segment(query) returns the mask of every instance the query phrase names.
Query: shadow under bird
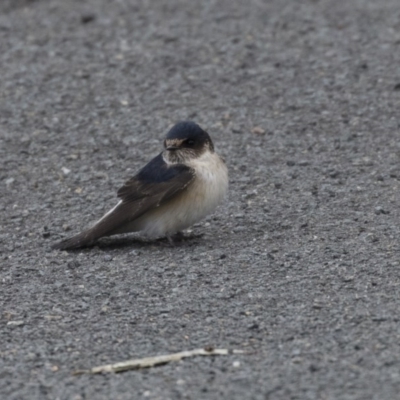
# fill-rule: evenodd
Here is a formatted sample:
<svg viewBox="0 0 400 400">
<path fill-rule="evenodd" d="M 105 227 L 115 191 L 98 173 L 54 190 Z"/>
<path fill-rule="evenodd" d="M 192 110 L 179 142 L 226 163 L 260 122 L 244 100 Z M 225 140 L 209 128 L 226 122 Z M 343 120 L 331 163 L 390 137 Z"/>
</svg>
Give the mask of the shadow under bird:
<svg viewBox="0 0 400 400">
<path fill-rule="evenodd" d="M 63 250 L 74 249 L 93 245 L 99 238 L 129 232 L 140 232 L 149 237 L 153 238 L 165 236 L 171 241 L 174 234 L 189 227 L 213 211 L 225 196 L 228 188 L 228 172 L 225 163 L 214 150 L 213 143 L 209 134 L 198 125 L 190 121 L 182 121 L 173 126 L 167 134 L 164 143 L 164 150 L 139 171 L 134 177 L 129 180 L 118 190 L 117 194 L 120 199 L 117 205 L 108 212 L 90 228 L 72 237 L 55 244 L 53 248 Z"/>
</svg>

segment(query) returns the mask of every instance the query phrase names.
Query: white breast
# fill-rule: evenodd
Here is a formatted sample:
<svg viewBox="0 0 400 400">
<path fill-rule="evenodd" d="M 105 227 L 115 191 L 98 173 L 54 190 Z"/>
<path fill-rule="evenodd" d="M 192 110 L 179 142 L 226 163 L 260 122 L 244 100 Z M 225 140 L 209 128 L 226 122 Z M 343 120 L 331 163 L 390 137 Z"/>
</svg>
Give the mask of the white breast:
<svg viewBox="0 0 400 400">
<path fill-rule="evenodd" d="M 136 221 L 136 229 L 151 237 L 163 236 L 172 234 L 179 231 L 187 228 L 214 211 L 218 204 L 223 200 L 228 188 L 228 172 L 225 164 L 216 153 L 206 152 L 200 157 L 187 164 L 194 169 L 196 174 L 195 178 L 192 184 L 180 194 L 167 203 L 155 209 L 148 212 Z"/>
</svg>

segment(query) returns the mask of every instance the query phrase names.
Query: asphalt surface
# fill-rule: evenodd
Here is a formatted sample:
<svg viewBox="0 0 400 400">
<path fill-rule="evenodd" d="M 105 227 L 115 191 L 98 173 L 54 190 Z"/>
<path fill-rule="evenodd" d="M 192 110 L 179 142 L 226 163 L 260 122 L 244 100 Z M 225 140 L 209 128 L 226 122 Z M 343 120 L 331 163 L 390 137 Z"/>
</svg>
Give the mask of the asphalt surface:
<svg viewBox="0 0 400 400">
<path fill-rule="evenodd" d="M 240 399 L 391 400 L 399 398 L 400 384 L 400 243 L 400 6 L 398 0 L 205 1 L 3 0 L 0 4 L 0 207 L 1 215 L 0 238 L 0 399 L 30 399 Z M 209 131 L 219 152 L 226 158 L 230 173 L 229 197 L 216 213 L 192 228 L 193 239 L 175 248 L 133 237 L 105 239 L 96 248 L 69 253 L 50 250 L 50 245 L 90 224 L 116 203 L 116 189 L 161 150 L 162 138 L 172 123 L 191 118 Z M 72 376 L 74 370 L 135 358 L 175 352 L 206 346 L 245 350 L 248 354 L 190 359 L 147 370 L 117 374 Z"/>
</svg>

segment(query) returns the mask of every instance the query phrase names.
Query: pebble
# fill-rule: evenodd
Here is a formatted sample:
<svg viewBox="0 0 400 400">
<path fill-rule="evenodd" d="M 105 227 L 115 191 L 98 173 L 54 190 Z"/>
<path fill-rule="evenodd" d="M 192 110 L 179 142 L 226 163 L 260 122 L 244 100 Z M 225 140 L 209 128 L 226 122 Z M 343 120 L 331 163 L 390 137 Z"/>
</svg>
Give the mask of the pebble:
<svg viewBox="0 0 400 400">
<path fill-rule="evenodd" d="M 389 214 L 389 211 L 388 211 L 384 209 L 382 208 L 384 207 L 378 206 L 376 207 L 375 208 L 375 214 L 379 215 L 382 214 Z"/>
<path fill-rule="evenodd" d="M 67 264 L 67 267 L 71 269 L 77 268 L 81 265 L 80 264 L 77 260 L 71 260 L 73 261 L 69 261 Z"/>
<path fill-rule="evenodd" d="M 340 174 L 339 171 L 335 170 L 331 170 L 330 172 L 329 170 L 329 177 L 335 179 L 333 178 L 337 178 L 339 175 Z"/>
<path fill-rule="evenodd" d="M 24 325 L 24 321 L 20 320 L 15 320 L 17 321 L 11 321 L 7 322 L 7 326 L 20 326 Z"/>
<path fill-rule="evenodd" d="M 265 134 L 265 130 L 262 128 L 258 126 L 257 126 L 252 129 L 252 133 L 259 135 L 261 135 Z"/>
<path fill-rule="evenodd" d="M 306 160 L 301 160 L 303 161 L 299 161 L 298 164 L 298 165 L 304 167 L 302 166 L 306 166 L 310 165 L 310 162 Z"/>
<path fill-rule="evenodd" d="M 375 235 L 371 233 L 369 235 L 368 233 L 366 237 L 366 241 L 367 241 L 371 243 L 375 243 L 379 241 L 379 238 Z"/>
<path fill-rule="evenodd" d="M 242 130 L 238 127 L 232 127 L 232 133 L 237 134 L 243 133 L 242 132 Z"/>
<path fill-rule="evenodd" d="M 86 24 L 95 20 L 96 18 L 96 16 L 92 13 L 85 13 L 81 15 L 81 23 Z"/>
<path fill-rule="evenodd" d="M 256 190 L 250 190 L 252 191 L 247 191 L 247 192 L 244 197 L 247 199 L 251 199 L 257 196 L 257 194 L 258 194 Z"/>
</svg>

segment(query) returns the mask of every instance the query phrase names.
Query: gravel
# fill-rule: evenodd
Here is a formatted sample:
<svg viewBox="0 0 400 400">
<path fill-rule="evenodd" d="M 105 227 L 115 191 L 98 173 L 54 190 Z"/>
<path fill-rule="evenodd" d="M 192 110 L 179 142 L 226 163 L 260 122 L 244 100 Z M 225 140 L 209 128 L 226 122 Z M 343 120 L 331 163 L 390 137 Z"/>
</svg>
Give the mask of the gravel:
<svg viewBox="0 0 400 400">
<path fill-rule="evenodd" d="M 3 0 L 0 5 L 0 42 L 2 78 L 0 82 L 0 280 L 1 290 L 0 339 L 0 398 L 5 399 L 231 399 L 361 399 L 397 399 L 400 388 L 399 294 L 400 140 L 400 13 L 397 0 L 337 2 L 332 0 L 270 1 L 208 0 L 200 2 L 178 0 L 142 1 Z M 70 253 L 50 250 L 51 244 L 80 230 L 114 205 L 118 187 L 161 149 L 163 136 L 174 121 L 191 118 L 209 131 L 220 154 L 226 158 L 230 173 L 230 195 L 216 213 L 192 228 L 192 239 L 174 248 L 133 236 L 102 240 L 95 248 Z M 96 376 L 72 376 L 74 370 L 140 357 L 172 353 L 207 346 L 245 350 L 248 354 L 210 358 L 194 358 L 148 370 Z"/>
</svg>

